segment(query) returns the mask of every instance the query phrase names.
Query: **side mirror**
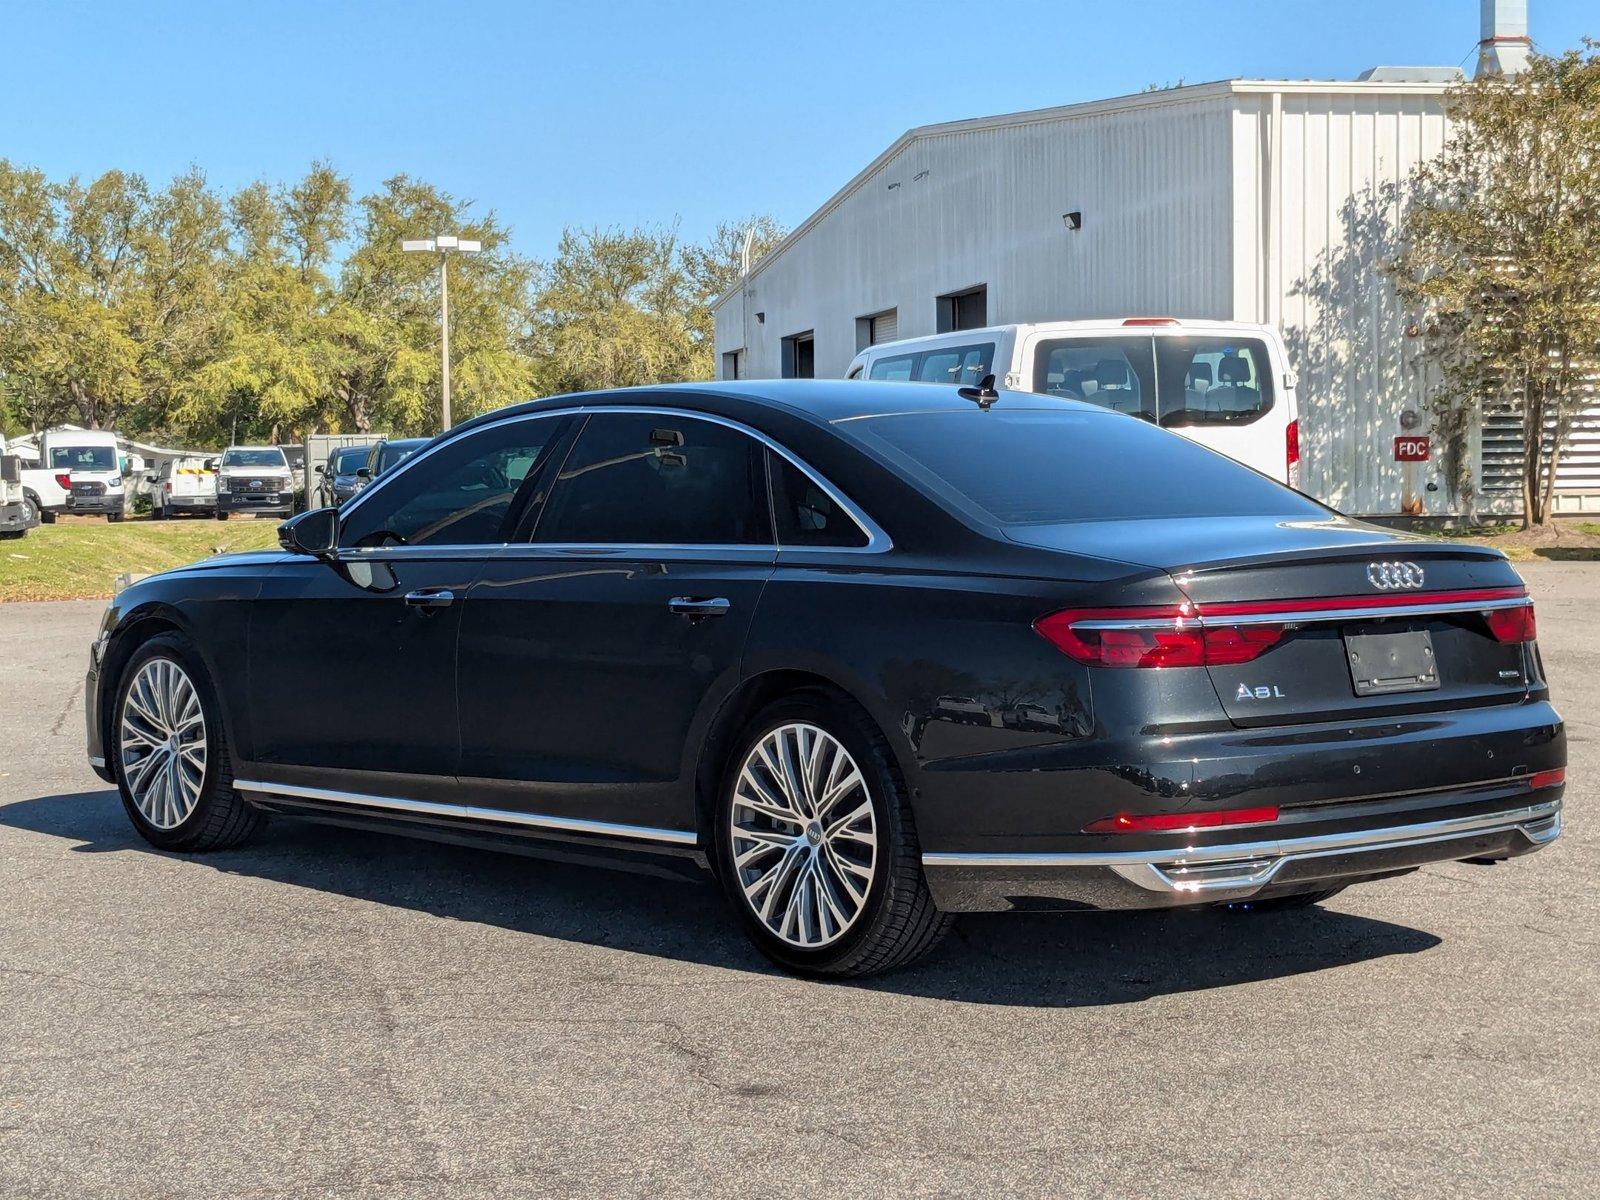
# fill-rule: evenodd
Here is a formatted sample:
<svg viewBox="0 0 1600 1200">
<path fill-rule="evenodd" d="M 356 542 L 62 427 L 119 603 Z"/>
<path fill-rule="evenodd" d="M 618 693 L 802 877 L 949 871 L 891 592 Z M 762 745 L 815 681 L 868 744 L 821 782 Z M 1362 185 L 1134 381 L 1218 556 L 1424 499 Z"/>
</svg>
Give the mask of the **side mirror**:
<svg viewBox="0 0 1600 1200">
<path fill-rule="evenodd" d="M 210 458 L 205 461 L 205 469 L 212 471 L 218 470 L 220 466 L 220 458 Z"/>
<path fill-rule="evenodd" d="M 315 467 L 315 473 L 319 475 L 327 475 L 327 469 L 325 465 L 320 464 Z"/>
<path fill-rule="evenodd" d="M 278 528 L 279 544 L 288 552 L 321 557 L 330 553 L 337 547 L 338 531 L 338 509 L 329 507 L 307 511 L 284 522 Z"/>
<path fill-rule="evenodd" d="M 368 479 L 372 478 L 372 473 L 370 469 L 364 466 L 356 470 L 356 477 L 363 479 Z"/>
</svg>

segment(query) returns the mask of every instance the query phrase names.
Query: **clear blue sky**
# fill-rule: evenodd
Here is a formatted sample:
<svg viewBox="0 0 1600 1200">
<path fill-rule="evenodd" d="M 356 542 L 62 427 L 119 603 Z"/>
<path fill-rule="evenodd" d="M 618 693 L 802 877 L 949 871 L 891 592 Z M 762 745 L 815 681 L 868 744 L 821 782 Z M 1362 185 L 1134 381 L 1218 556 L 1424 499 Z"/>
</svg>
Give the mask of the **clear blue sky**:
<svg viewBox="0 0 1600 1200">
<path fill-rule="evenodd" d="M 362 190 L 399 171 L 413 174 L 498 211 L 524 254 L 547 255 L 564 225 L 657 223 L 681 216 L 685 234 L 699 237 L 721 220 L 767 211 L 792 227 L 908 126 L 1124 94 L 1152 84 L 1243 77 L 1352 77 L 1374 63 L 1470 65 L 1478 33 L 1478 0 L 1132 0 L 889 4 L 862 0 L 797 3 L 647 2 L 280 3 L 268 0 L 155 3 L 12 0 L 0 84 L 0 155 L 59 176 L 122 167 L 161 181 L 195 163 L 220 187 L 295 178 L 313 158 L 328 158 Z M 1600 31 L 1596 0 L 1530 0 L 1532 35 L 1541 49 L 1556 52 Z"/>
</svg>

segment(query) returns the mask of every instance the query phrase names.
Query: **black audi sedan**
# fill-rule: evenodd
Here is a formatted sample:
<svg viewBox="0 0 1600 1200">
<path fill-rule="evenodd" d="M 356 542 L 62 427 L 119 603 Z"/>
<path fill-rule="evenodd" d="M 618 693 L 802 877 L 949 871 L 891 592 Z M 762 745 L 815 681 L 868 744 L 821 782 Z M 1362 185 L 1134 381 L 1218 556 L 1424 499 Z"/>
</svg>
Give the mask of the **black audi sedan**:
<svg viewBox="0 0 1600 1200">
<path fill-rule="evenodd" d="M 930 949 L 958 911 L 1103 909 L 1218 904 L 1264 909 L 1312 904 L 1351 884 L 1401 874 L 1436 860 L 1501 861 L 1536 850 L 1559 835 L 1566 741 L 1542 672 L 1530 597 L 1502 554 L 1356 523 L 1213 452 L 1127 415 L 1022 393 L 895 383 L 737 381 L 557 397 L 497 411 L 439 437 L 341 508 L 304 513 L 281 527 L 282 552 L 223 556 L 137 582 L 109 604 L 87 676 L 88 755 L 145 840 L 170 851 L 236 846 L 274 812 L 511 847 L 553 841 L 685 856 L 712 870 L 758 948 L 792 971 L 849 976 L 898 967 Z M 332 673 L 338 693 L 310 684 Z"/>
</svg>

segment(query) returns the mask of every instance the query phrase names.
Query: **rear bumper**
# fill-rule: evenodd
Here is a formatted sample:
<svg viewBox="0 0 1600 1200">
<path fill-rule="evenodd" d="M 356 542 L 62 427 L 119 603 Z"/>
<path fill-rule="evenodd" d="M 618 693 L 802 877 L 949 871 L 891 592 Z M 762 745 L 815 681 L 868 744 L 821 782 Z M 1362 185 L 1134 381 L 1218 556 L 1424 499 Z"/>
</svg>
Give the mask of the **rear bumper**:
<svg viewBox="0 0 1600 1200">
<path fill-rule="evenodd" d="M 178 509 L 214 509 L 217 503 L 215 496 L 193 496 L 165 495 L 161 501 L 161 506 L 165 508 Z"/>
<path fill-rule="evenodd" d="M 1417 822 L 1304 835 L 1141 850 L 1044 853 L 924 853 L 924 870 L 937 905 L 948 911 L 995 911 L 1011 909 L 1111 909 L 1165 907 L 1286 894 L 1408 871 L 1429 862 L 1512 857 L 1537 851 L 1560 835 L 1562 802 L 1557 788 L 1522 805 Z"/>
<path fill-rule="evenodd" d="M 0 533 L 11 533 L 25 531 L 35 526 L 38 522 L 33 516 L 33 511 L 26 503 L 16 502 L 17 503 L 0 504 Z"/>
</svg>

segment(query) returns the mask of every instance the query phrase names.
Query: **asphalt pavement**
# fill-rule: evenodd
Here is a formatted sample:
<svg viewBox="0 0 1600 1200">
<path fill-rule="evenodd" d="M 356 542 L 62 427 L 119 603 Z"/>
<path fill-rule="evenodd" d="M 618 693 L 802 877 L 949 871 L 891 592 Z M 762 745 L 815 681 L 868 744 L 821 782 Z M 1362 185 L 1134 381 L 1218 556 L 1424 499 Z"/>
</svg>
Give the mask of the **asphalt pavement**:
<svg viewBox="0 0 1600 1200">
<path fill-rule="evenodd" d="M 155 852 L 133 834 L 116 797 L 83 763 L 82 673 L 101 603 L 0 604 L 0 1195 L 11 1196 L 210 1196 L 839 1195 L 1574 1196 L 1600 1193 L 1600 840 L 1594 825 L 1600 703 L 1600 564 L 1532 564 L 1524 572 L 1537 598 L 1542 648 L 1571 740 L 1566 835 L 1545 852 L 1491 868 L 1450 863 L 1343 893 L 1319 909 L 1297 913 L 968 916 L 931 960 L 898 974 L 854 984 L 817 984 L 777 974 L 746 944 L 710 882 L 587 868 L 281 820 L 246 849 L 192 859 Z"/>
</svg>

